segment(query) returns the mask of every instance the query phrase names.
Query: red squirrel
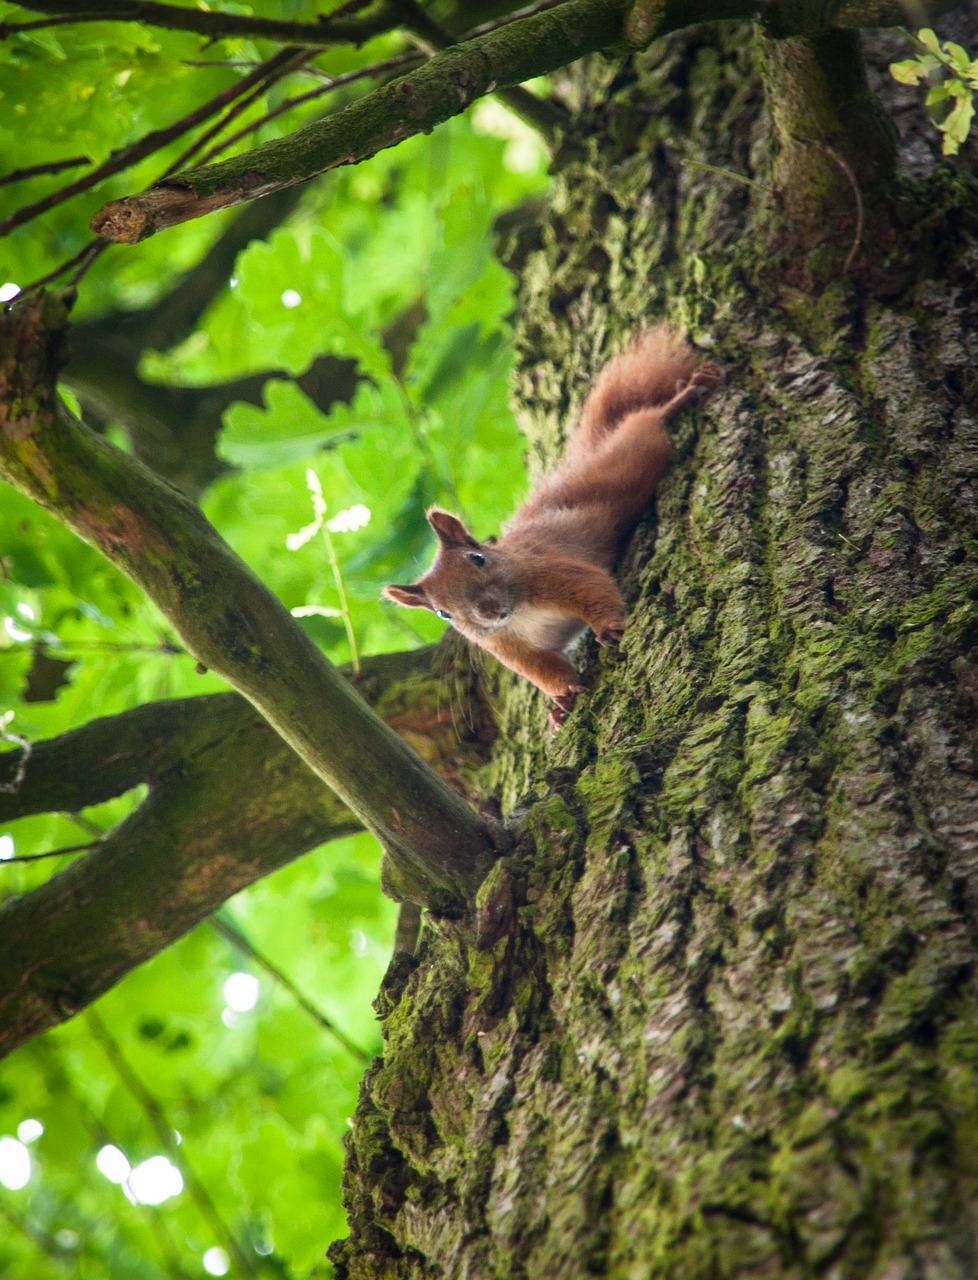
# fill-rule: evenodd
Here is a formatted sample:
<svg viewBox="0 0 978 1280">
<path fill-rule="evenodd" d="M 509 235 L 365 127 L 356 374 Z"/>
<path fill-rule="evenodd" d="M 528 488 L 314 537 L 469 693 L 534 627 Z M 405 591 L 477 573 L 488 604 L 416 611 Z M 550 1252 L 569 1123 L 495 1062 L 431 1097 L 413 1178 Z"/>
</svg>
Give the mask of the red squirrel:
<svg viewBox="0 0 978 1280">
<path fill-rule="evenodd" d="M 673 453 L 665 427 L 672 415 L 717 384 L 719 369 L 702 361 L 680 332 L 662 324 L 634 335 L 627 349 L 604 368 L 583 407 L 578 428 L 568 441 L 563 460 L 539 481 L 496 539 L 481 542 L 471 536 L 457 517 L 434 506 L 426 515 L 440 543 L 433 565 L 416 583 L 387 585 L 383 595 L 405 606 L 428 608 L 546 693 L 555 704 L 550 713 L 553 729 L 562 724 L 582 689 L 576 670 L 563 652 L 587 625 L 604 648 L 618 645 L 625 626 L 624 602 L 611 572 L 621 543 L 644 513 Z"/>
</svg>

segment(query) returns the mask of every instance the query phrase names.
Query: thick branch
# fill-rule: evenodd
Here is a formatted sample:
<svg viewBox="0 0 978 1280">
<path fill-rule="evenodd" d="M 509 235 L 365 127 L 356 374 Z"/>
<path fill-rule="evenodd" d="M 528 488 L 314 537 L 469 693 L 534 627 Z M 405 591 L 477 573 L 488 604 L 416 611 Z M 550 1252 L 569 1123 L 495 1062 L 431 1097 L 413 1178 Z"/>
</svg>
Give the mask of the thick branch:
<svg viewBox="0 0 978 1280">
<path fill-rule="evenodd" d="M 496 854 L 491 829 L 376 716 L 334 669 L 279 602 L 229 548 L 191 502 L 71 417 L 54 393 L 55 354 L 65 316 L 53 298 L 31 296 L 0 321 L 0 474 L 102 551 L 145 591 L 170 621 L 191 653 L 242 692 L 383 844 L 392 861 L 401 892 L 439 910 L 457 909 L 475 890 Z"/>
<path fill-rule="evenodd" d="M 142 193 L 107 203 L 92 219 L 92 229 L 111 241 L 133 244 L 167 227 L 277 191 L 343 164 L 356 163 L 419 132 L 428 132 L 488 93 L 515 86 L 598 50 L 637 48 L 670 31 L 704 21 L 753 18 L 759 10 L 779 36 L 796 30 L 821 32 L 866 22 L 882 25 L 903 22 L 907 17 L 899 0 L 854 1 L 837 13 L 832 5 L 812 6 L 801 16 L 787 0 L 760 6 L 747 0 L 675 0 L 661 5 L 650 0 L 568 0 L 564 3 L 446 49 L 421 68 L 366 96 L 362 100 L 286 136 L 226 161 L 178 173 Z M 929 17 L 954 5 L 947 0 L 923 6 Z"/>
<path fill-rule="evenodd" d="M 133 21 L 166 29 L 188 31 L 215 39 L 227 36 L 246 36 L 321 46 L 349 43 L 358 45 L 396 25 L 396 19 L 387 3 L 376 3 L 368 13 L 332 20 L 327 16 L 317 23 L 297 22 L 159 3 L 149 0 L 25 0 L 21 7 L 49 14 L 68 15 L 79 21 Z"/>
<path fill-rule="evenodd" d="M 416 133 L 428 131 L 466 108 L 479 97 L 545 73 L 587 54 L 623 41 L 626 0 L 569 0 L 558 8 L 540 13 L 439 53 L 427 65 L 371 93 L 360 101 L 288 135 L 221 163 L 185 171 L 139 195 L 110 202 L 93 219 L 92 228 L 110 240 L 133 244 L 161 229 L 289 186 L 339 165 L 357 162 Z"/>
<path fill-rule="evenodd" d="M 323 842 L 361 830 L 361 824 L 242 697 L 229 693 L 155 703 L 90 723 L 65 735 L 33 745 L 21 786 L 11 793 L 0 790 L 0 822 L 40 812 L 78 809 L 101 802 L 145 781 L 151 784 L 150 796 L 95 851 L 79 858 L 34 891 L 4 904 L 0 911 L 0 1055 L 89 1004 L 132 969 L 159 952 L 243 888 Z M 476 735 L 461 741 L 445 700 L 442 648 L 365 659 L 361 691 L 388 721 L 426 753 L 439 771 L 463 788 L 486 750 Z M 16 777 L 21 751 L 0 754 L 0 784 Z"/>
</svg>

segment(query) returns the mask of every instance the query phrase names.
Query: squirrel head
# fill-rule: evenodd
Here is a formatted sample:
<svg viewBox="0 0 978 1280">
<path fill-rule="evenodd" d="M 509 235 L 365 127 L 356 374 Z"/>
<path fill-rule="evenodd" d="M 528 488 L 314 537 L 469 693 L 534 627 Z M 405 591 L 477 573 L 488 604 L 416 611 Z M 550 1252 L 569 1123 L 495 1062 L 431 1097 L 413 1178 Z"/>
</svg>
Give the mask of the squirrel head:
<svg viewBox="0 0 978 1280">
<path fill-rule="evenodd" d="M 494 540 L 480 542 L 470 535 L 458 517 L 438 508 L 431 508 L 426 516 L 438 538 L 438 549 L 432 567 L 414 584 L 392 584 L 384 588 L 383 596 L 407 607 L 426 608 L 437 614 L 464 634 L 485 635 L 499 630 L 509 622 L 518 601 L 517 580 L 505 554 L 494 546 Z"/>
</svg>

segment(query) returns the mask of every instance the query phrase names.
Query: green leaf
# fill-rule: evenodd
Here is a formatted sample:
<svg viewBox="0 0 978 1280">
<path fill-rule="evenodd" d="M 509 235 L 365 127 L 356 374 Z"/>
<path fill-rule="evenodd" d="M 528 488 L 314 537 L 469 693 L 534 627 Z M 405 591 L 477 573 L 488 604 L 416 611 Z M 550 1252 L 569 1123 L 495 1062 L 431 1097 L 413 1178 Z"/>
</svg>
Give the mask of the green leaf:
<svg viewBox="0 0 978 1280">
<path fill-rule="evenodd" d="M 329 421 L 292 381 L 274 380 L 265 384 L 265 409 L 241 402 L 233 403 L 225 413 L 218 443 L 218 455 L 236 466 L 247 469 L 269 468 L 310 459 L 338 434 Z"/>
<path fill-rule="evenodd" d="M 942 123 L 941 128 L 944 134 L 943 149 L 943 154 L 956 154 L 960 146 L 968 137 L 975 112 L 974 102 L 970 96 L 960 98 L 956 104 Z"/>
<path fill-rule="evenodd" d="M 972 65 L 970 56 L 962 46 L 954 42 L 947 41 L 942 45 L 954 68 L 962 74 L 968 74 Z"/>
<path fill-rule="evenodd" d="M 915 86 L 935 68 L 941 64 L 937 59 L 924 56 L 919 58 L 910 59 L 890 64 L 889 70 L 894 79 L 903 84 Z"/>
<path fill-rule="evenodd" d="M 944 101 L 949 97 L 953 96 L 954 92 L 953 86 L 957 82 L 951 81 L 944 81 L 931 87 L 928 92 L 925 99 L 925 104 L 929 107 L 936 105 Z"/>
<path fill-rule="evenodd" d="M 941 59 L 942 52 L 940 43 L 934 31 L 929 28 L 923 28 L 918 31 L 917 36 L 918 41 L 931 53 Z"/>
</svg>

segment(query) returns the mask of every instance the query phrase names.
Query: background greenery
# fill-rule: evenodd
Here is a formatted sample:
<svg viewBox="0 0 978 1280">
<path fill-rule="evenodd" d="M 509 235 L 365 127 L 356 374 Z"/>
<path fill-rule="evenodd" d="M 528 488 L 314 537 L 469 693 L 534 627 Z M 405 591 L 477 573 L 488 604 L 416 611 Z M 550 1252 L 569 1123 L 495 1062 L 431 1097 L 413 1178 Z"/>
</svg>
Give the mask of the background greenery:
<svg viewBox="0 0 978 1280">
<path fill-rule="evenodd" d="M 224 932 L 205 924 L 123 982 L 87 1014 L 38 1039 L 0 1064 L 0 1133 L 28 1147 L 32 1176 L 20 1190 L 0 1185 L 0 1276 L 146 1277 L 221 1274 L 229 1248 L 221 1229 L 255 1248 L 272 1275 L 328 1274 L 321 1243 L 344 1232 L 339 1196 L 341 1144 L 366 1056 L 381 1050 L 370 1003 L 390 953 L 395 908 L 378 891 L 379 853 L 367 836 L 326 846 L 237 897 L 225 913 L 261 956 L 243 952 Z M 423 509 L 434 500 L 460 511 L 487 533 L 499 525 L 523 482 L 521 444 L 507 404 L 513 282 L 493 255 L 498 214 L 545 188 L 545 154 L 532 135 L 498 104 L 485 102 L 465 118 L 314 184 L 290 222 L 240 254 L 232 280 L 190 338 L 171 351 L 145 353 L 144 376 L 176 385 L 206 384 L 274 366 L 298 375 L 323 352 L 357 357 L 364 379 L 352 403 L 324 414 L 289 380 L 267 383 L 264 408 L 238 402 L 226 412 L 217 451 L 234 468 L 209 487 L 201 503 L 215 526 L 291 609 L 325 608 L 302 619 L 333 661 L 351 656 L 322 538 L 288 551 L 285 539 L 313 519 L 306 470 L 316 470 L 328 505 L 327 518 L 362 503 L 371 517 L 361 529 L 333 534 L 361 652 L 393 650 L 431 639 L 443 626 L 429 615 L 397 613 L 377 598 L 383 582 L 412 576 L 431 551 Z M 6 733 L 35 740 L 144 702 L 220 689 L 217 678 L 199 674 L 140 592 L 96 553 L 14 491 L 0 485 L 0 709 Z M 0 39 L 0 147 L 6 171 L 85 152 L 96 162 L 233 82 L 237 69 L 187 65 L 199 59 L 254 61 L 272 51 L 243 39 L 217 42 L 130 25 L 95 23 L 44 29 Z M 152 304 L 200 257 L 234 215 L 220 215 L 103 255 L 81 284 L 75 319 Z M 187 144 L 183 138 L 171 148 L 0 239 L 0 283 L 28 284 L 85 246 L 90 215 L 106 200 L 148 186 Z M 118 821 L 139 798 L 134 793 L 80 814 L 26 818 L 0 832 L 0 857 L 23 856 L 83 843 Z M 182 1170 L 184 1189 L 157 1206 L 142 1204 L 98 1171 L 96 1153 L 111 1143 L 135 1166 L 162 1153 Z M 0 865 L 0 896 L 24 892 L 65 864 L 65 857 Z M 397 52 L 387 36 L 358 50 L 324 51 L 314 65 L 335 75 Z M 0 217 L 72 179 L 71 173 L 0 186 Z M 237 1014 L 226 1006 L 223 983 L 235 972 L 252 972 L 260 983 L 256 1007 Z M 411 309 L 421 319 L 403 361 L 393 359 L 381 335 Z M 39 654 L 69 663 L 53 697 L 35 700 Z M 254 118 L 312 82 L 299 73 L 277 85 L 241 119 Z M 320 6 L 269 3 L 233 10 L 309 19 Z M 351 1051 L 299 1001 L 297 992 L 364 1052 Z M 296 126 L 321 104 L 258 131 L 257 140 Z M 0 4 L 0 21 L 29 21 L 35 14 Z"/>
</svg>

